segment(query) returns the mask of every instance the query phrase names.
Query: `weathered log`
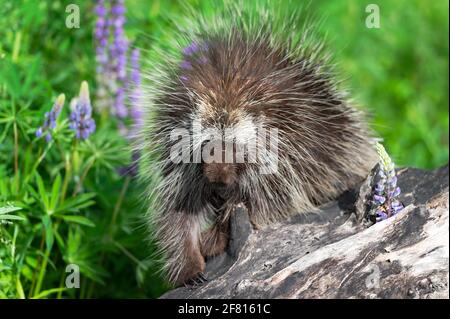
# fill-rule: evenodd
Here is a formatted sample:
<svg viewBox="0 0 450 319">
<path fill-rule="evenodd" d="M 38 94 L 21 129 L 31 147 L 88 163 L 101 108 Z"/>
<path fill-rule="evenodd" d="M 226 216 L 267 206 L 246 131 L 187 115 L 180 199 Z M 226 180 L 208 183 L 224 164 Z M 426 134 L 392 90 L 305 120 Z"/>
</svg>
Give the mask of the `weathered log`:
<svg viewBox="0 0 450 319">
<path fill-rule="evenodd" d="M 363 224 L 355 213 L 356 191 L 345 193 L 339 200 L 321 208 L 319 213 L 295 216 L 290 219 L 256 231 L 251 228 L 246 211 L 241 208 L 236 210 L 231 222 L 232 238 L 227 252 L 208 261 L 206 275 L 210 279 L 208 283 L 194 289 L 182 287 L 166 293 L 162 298 L 449 298 L 449 168 L 447 166 L 433 171 L 429 171 L 407 168 L 399 171 L 398 185 L 402 188 L 401 200 L 406 207 L 399 214 L 369 227 Z"/>
</svg>

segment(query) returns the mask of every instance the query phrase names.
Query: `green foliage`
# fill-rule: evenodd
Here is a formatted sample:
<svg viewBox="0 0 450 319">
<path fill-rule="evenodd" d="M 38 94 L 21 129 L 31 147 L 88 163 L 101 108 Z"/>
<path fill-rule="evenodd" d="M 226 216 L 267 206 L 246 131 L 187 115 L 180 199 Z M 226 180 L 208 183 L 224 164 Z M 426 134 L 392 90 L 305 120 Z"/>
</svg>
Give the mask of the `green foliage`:
<svg viewBox="0 0 450 319">
<path fill-rule="evenodd" d="M 0 0 L 0 298 L 157 297 L 167 288 L 157 274 L 158 267 L 150 258 L 142 217 L 143 209 L 139 198 L 141 186 L 132 178 L 119 176 L 116 169 L 130 164 L 131 158 L 126 146 L 128 142 L 119 134 L 114 119 L 96 113 L 97 131 L 86 141 L 75 141 L 67 119 L 70 110 L 67 102 L 60 114 L 52 141 L 48 143 L 42 138 L 36 138 L 35 133 L 58 94 L 65 93 L 69 99 L 77 95 L 81 81 L 86 80 L 95 94 L 95 64 L 92 32 L 95 18 L 92 13 L 93 1 L 68 1 Z M 448 160 L 448 2 L 444 0 L 428 1 L 395 1 L 379 0 L 381 29 L 367 29 L 364 23 L 366 2 L 358 0 L 340 1 L 311 1 L 308 8 L 314 16 L 326 15 L 326 19 L 319 27 L 319 33 L 328 36 L 327 49 L 332 51 L 339 71 L 348 78 L 347 84 L 361 107 L 372 114 L 375 129 L 384 139 L 384 143 L 397 164 L 431 168 L 445 164 Z M 146 50 L 147 60 L 152 64 L 151 49 L 171 45 L 173 27 L 167 18 L 181 16 L 185 10 L 178 1 L 135 1 L 127 0 L 127 34 L 134 44 Z M 80 4 L 81 26 L 78 30 L 65 28 L 65 6 L 71 3 Z M 79 265 L 81 273 L 80 289 L 65 289 L 66 267 L 69 263 Z M 212 13 L 216 7 L 214 1 L 192 1 L 193 9 Z M 297 6 L 295 1 L 283 1 L 280 5 Z"/>
<path fill-rule="evenodd" d="M 167 288 L 156 274 L 157 270 L 149 260 L 149 248 L 145 241 L 146 236 L 139 204 L 139 185 L 130 177 L 120 177 L 117 168 L 129 165 L 132 161 L 124 138 L 119 134 L 114 119 L 96 115 L 97 131 L 86 140 L 76 140 L 68 124 L 69 102 L 63 108 L 50 142 L 35 136 L 36 129 L 44 122 L 44 114 L 50 110 L 57 95 L 64 92 L 69 98 L 76 97 L 82 80 L 87 80 L 95 90 L 95 66 L 92 43 L 93 3 L 86 1 L 81 3 L 83 28 L 71 30 L 64 27 L 66 1 L 0 1 L 0 134 L 0 298 L 123 297 L 157 297 Z M 81 274 L 80 289 L 65 288 L 66 268 L 68 264 L 77 264 Z"/>
<path fill-rule="evenodd" d="M 380 29 L 365 29 L 365 7 L 369 2 L 359 0 L 343 1 L 312 1 L 318 13 L 327 15 L 326 21 L 322 26 L 322 32 L 328 34 L 331 47 L 336 49 L 335 59 L 341 72 L 348 78 L 347 82 L 351 92 L 362 108 L 371 114 L 374 128 L 384 140 L 384 144 L 397 165 L 433 168 L 446 164 L 449 156 L 449 128 L 448 101 L 449 72 L 448 60 L 449 16 L 449 2 L 444 0 L 429 1 L 413 0 L 400 0 L 396 1 L 382 0 L 374 2 L 380 7 Z"/>
</svg>

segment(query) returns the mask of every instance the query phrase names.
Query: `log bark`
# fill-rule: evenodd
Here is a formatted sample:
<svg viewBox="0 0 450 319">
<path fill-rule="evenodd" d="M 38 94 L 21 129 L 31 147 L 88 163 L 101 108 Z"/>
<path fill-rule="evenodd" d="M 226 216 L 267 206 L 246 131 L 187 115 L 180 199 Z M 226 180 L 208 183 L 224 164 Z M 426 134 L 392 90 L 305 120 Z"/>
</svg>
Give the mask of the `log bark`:
<svg viewBox="0 0 450 319">
<path fill-rule="evenodd" d="M 182 287 L 166 293 L 162 298 L 449 298 L 449 168 L 447 166 L 433 171 L 428 171 L 409 168 L 401 169 L 398 173 L 398 184 L 402 190 L 401 200 L 406 208 L 397 215 L 368 227 L 360 219 L 355 212 L 358 191 L 349 191 L 336 201 L 322 207 L 319 213 L 299 215 L 257 231 L 252 229 L 245 209 L 237 208 L 231 221 L 231 239 L 227 252 L 208 261 L 206 275 L 211 280 L 196 289 Z"/>
</svg>

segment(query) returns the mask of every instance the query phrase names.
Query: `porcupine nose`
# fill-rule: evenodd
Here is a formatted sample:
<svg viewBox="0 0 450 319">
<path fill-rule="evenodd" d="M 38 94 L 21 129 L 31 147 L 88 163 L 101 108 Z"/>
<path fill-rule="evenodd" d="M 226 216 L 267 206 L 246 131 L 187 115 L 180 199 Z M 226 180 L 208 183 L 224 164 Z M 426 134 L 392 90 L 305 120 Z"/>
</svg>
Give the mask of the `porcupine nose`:
<svg viewBox="0 0 450 319">
<path fill-rule="evenodd" d="M 210 163 L 204 165 L 204 173 L 206 177 L 211 184 L 215 188 L 226 188 L 232 185 L 236 180 L 236 174 L 235 169 L 233 164 L 225 163 Z"/>
<path fill-rule="evenodd" d="M 222 190 L 222 189 L 226 189 L 228 186 L 227 184 L 220 182 L 213 182 L 211 183 L 210 183 L 213 189 Z"/>
</svg>

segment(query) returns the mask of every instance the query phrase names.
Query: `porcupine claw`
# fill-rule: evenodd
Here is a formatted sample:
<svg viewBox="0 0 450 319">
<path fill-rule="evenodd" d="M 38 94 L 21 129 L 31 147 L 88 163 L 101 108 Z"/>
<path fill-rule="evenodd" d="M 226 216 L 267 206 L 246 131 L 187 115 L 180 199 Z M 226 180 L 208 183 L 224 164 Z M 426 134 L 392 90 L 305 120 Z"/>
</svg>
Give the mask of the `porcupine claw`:
<svg viewBox="0 0 450 319">
<path fill-rule="evenodd" d="M 208 280 L 205 274 L 201 272 L 198 274 L 198 276 L 202 281 L 202 283 L 204 283 L 208 281 Z"/>
<path fill-rule="evenodd" d="M 186 282 L 184 284 L 185 287 L 189 289 L 193 289 L 197 288 L 201 286 L 208 281 L 204 273 L 201 272 L 197 274 L 196 277 L 190 279 Z"/>
</svg>

